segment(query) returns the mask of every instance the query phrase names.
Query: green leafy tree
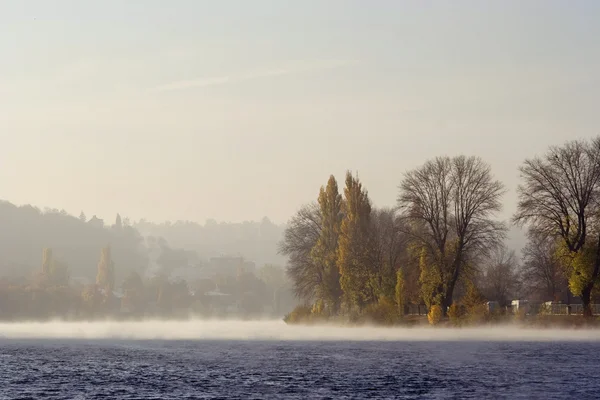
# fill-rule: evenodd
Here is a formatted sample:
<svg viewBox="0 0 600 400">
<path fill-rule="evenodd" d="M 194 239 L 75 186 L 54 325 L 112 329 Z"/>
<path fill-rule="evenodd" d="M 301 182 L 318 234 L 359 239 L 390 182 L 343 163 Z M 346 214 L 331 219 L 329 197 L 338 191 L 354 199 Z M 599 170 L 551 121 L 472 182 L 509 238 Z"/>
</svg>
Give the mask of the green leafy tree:
<svg viewBox="0 0 600 400">
<path fill-rule="evenodd" d="M 342 197 L 339 193 L 337 183 L 334 177 L 330 176 L 326 187 L 321 187 L 318 199 L 320 210 L 320 227 L 321 225 L 320 235 L 315 245 L 311 251 L 311 257 L 314 263 L 322 268 L 322 282 L 318 290 L 317 296 L 325 303 L 328 311 L 332 314 L 337 313 L 339 306 L 342 293 L 340 285 L 340 276 L 337 261 L 337 254 L 342 218 Z"/>
<path fill-rule="evenodd" d="M 371 206 L 367 192 L 357 178 L 353 177 L 351 173 L 347 171 L 346 180 L 346 186 L 344 190 L 344 217 L 342 221 L 338 252 L 338 266 L 340 273 L 340 283 L 345 303 L 349 309 L 357 308 L 360 312 L 368 302 L 374 301 L 372 290 L 369 286 L 370 270 L 370 263 L 374 258 L 372 252 L 373 247 L 370 241 L 370 224 Z"/>
</svg>

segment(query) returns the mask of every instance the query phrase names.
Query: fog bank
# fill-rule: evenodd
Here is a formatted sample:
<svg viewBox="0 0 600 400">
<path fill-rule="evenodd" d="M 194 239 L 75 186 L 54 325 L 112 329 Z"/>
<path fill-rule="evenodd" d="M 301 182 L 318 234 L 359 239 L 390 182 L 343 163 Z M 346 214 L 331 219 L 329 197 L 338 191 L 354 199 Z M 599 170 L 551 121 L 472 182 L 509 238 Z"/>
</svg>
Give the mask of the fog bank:
<svg viewBox="0 0 600 400">
<path fill-rule="evenodd" d="M 392 328 L 364 326 L 360 327 L 347 327 L 327 325 L 311 326 L 286 325 L 283 321 L 275 320 L 250 321 L 230 320 L 202 320 L 197 319 L 184 321 L 165 321 L 155 320 L 122 322 L 118 321 L 68 322 L 59 321 L 45 322 L 0 323 L 0 337 L 12 338 L 121 339 L 215 340 L 274 340 L 297 341 L 526 341 L 600 341 L 600 330 L 590 329 L 534 329 L 515 326 L 466 328 L 436 328 L 428 327 L 408 328 L 396 327 Z"/>
</svg>

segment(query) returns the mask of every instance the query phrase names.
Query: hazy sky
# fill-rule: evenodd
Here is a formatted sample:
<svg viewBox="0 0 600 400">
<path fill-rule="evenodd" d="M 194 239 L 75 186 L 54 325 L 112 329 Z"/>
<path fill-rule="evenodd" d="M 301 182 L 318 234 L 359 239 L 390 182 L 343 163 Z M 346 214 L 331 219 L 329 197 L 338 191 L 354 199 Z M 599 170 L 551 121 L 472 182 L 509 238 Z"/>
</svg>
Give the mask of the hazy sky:
<svg viewBox="0 0 600 400">
<path fill-rule="evenodd" d="M 492 164 L 495 175 L 507 185 L 506 216 L 514 210 L 517 166 L 522 160 L 566 139 L 589 137 L 600 133 L 600 1 L 351 1 L 347 0 L 283 1 L 31 1 L 0 1 L 0 198 L 15 202 L 62 208 L 76 215 L 82 210 L 112 220 L 117 211 L 132 218 L 242 221 L 266 216 L 283 223 L 303 203 L 311 201 L 332 172 L 342 181 L 345 169 L 357 170 L 376 205 L 394 205 L 402 173 L 436 155 L 477 154 Z"/>
</svg>

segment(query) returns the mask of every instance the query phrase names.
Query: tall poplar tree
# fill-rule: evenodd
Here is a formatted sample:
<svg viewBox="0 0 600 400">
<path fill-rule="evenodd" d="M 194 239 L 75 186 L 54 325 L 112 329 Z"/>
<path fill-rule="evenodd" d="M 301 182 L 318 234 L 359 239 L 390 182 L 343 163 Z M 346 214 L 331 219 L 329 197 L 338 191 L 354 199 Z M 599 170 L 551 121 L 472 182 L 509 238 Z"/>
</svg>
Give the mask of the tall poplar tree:
<svg viewBox="0 0 600 400">
<path fill-rule="evenodd" d="M 362 310 L 366 304 L 373 300 L 371 291 L 368 283 L 370 277 L 369 264 L 373 258 L 370 253 L 372 249 L 370 237 L 370 223 L 371 205 L 367 192 L 357 178 L 348 171 L 346 175 L 346 186 L 344 190 L 344 217 L 342 221 L 338 250 L 338 266 L 340 273 L 340 283 L 346 307 Z"/>
<path fill-rule="evenodd" d="M 114 262 L 112 261 L 111 254 L 111 250 L 109 246 L 106 247 L 101 250 L 101 256 L 100 260 L 98 264 L 98 269 L 96 281 L 97 285 L 104 289 L 110 291 L 114 290 L 115 280 Z"/>
<path fill-rule="evenodd" d="M 53 261 L 53 256 L 52 249 L 50 248 L 43 248 L 42 272 L 48 276 L 51 272 L 51 268 Z"/>
<path fill-rule="evenodd" d="M 321 187 L 318 200 L 320 210 L 321 222 L 320 220 L 321 227 L 320 236 L 311 252 L 311 257 L 315 263 L 321 267 L 323 279 L 319 289 L 318 298 L 324 302 L 329 313 L 334 314 L 338 312 L 342 293 L 340 285 L 340 276 L 337 264 L 337 251 L 342 219 L 342 196 L 339 194 L 337 182 L 332 174 L 329 179 L 326 187 Z"/>
</svg>

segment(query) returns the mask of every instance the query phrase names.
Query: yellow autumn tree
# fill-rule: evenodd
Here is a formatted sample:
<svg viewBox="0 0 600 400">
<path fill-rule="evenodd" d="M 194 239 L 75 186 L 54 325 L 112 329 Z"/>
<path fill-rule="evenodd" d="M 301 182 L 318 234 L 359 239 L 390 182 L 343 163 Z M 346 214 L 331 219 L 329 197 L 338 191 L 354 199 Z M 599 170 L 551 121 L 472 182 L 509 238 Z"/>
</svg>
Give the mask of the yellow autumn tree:
<svg viewBox="0 0 600 400">
<path fill-rule="evenodd" d="M 576 252 L 572 252 L 563 242 L 558 247 L 558 257 L 562 264 L 568 278 L 569 289 L 575 296 L 584 297 L 584 291 L 591 287 L 597 290 L 600 283 L 600 277 L 595 270 L 596 267 L 597 249 L 595 245 L 586 244 Z"/>
<path fill-rule="evenodd" d="M 96 284 L 101 288 L 110 291 L 114 291 L 115 279 L 114 262 L 112 261 L 111 254 L 111 250 L 109 245 L 101 250 L 101 255 L 100 260 L 98 264 L 98 268 L 96 280 Z"/>
<path fill-rule="evenodd" d="M 399 269 L 396 274 L 395 298 L 397 308 L 399 317 L 401 318 L 404 316 L 405 296 L 405 287 L 404 289 L 405 284 L 404 275 L 401 269 Z"/>
<path fill-rule="evenodd" d="M 439 271 L 435 263 L 435 260 L 428 256 L 427 250 L 423 247 L 420 252 L 419 263 L 420 271 L 419 282 L 421 290 L 421 296 L 427 308 L 430 309 L 435 305 L 441 305 L 443 293 L 442 286 L 442 282 Z"/>
<path fill-rule="evenodd" d="M 346 178 L 346 186 L 344 190 L 344 217 L 341 224 L 337 260 L 340 273 L 340 285 L 343 292 L 344 301 L 348 308 L 362 310 L 366 304 L 375 300 L 368 284 L 370 275 L 369 264 L 373 258 L 369 252 L 373 249 L 370 245 L 370 222 L 371 206 L 367 191 L 363 189 L 362 185 L 357 177 L 353 177 L 351 173 L 347 171 Z"/>
<path fill-rule="evenodd" d="M 437 325 L 440 321 L 442 317 L 442 310 L 440 306 L 438 305 L 433 305 L 430 309 L 427 315 L 428 321 L 431 325 Z"/>
<path fill-rule="evenodd" d="M 54 257 L 53 252 L 51 248 L 45 248 L 43 251 L 42 267 L 41 272 L 38 277 L 39 278 L 39 282 L 49 286 L 68 286 L 70 278 L 68 266 L 64 263 Z"/>
<path fill-rule="evenodd" d="M 49 275 L 50 273 L 51 266 L 53 261 L 53 253 L 51 248 L 43 248 L 42 272 L 45 274 Z"/>
<path fill-rule="evenodd" d="M 466 293 L 462 300 L 469 322 L 474 323 L 483 323 L 488 316 L 488 311 L 486 306 L 484 303 L 486 300 L 472 280 L 467 280 L 466 285 Z"/>
<path fill-rule="evenodd" d="M 321 187 L 319 195 L 318 202 L 320 209 L 320 224 L 321 228 L 319 237 L 315 245 L 311 251 L 311 257 L 313 261 L 321 270 L 321 281 L 317 291 L 317 298 L 323 302 L 327 313 L 334 314 L 338 313 L 342 292 L 340 285 L 340 276 L 337 263 L 339 235 L 340 235 L 342 216 L 342 196 L 339 194 L 337 182 L 332 174 L 329 179 L 326 187 Z"/>
</svg>

